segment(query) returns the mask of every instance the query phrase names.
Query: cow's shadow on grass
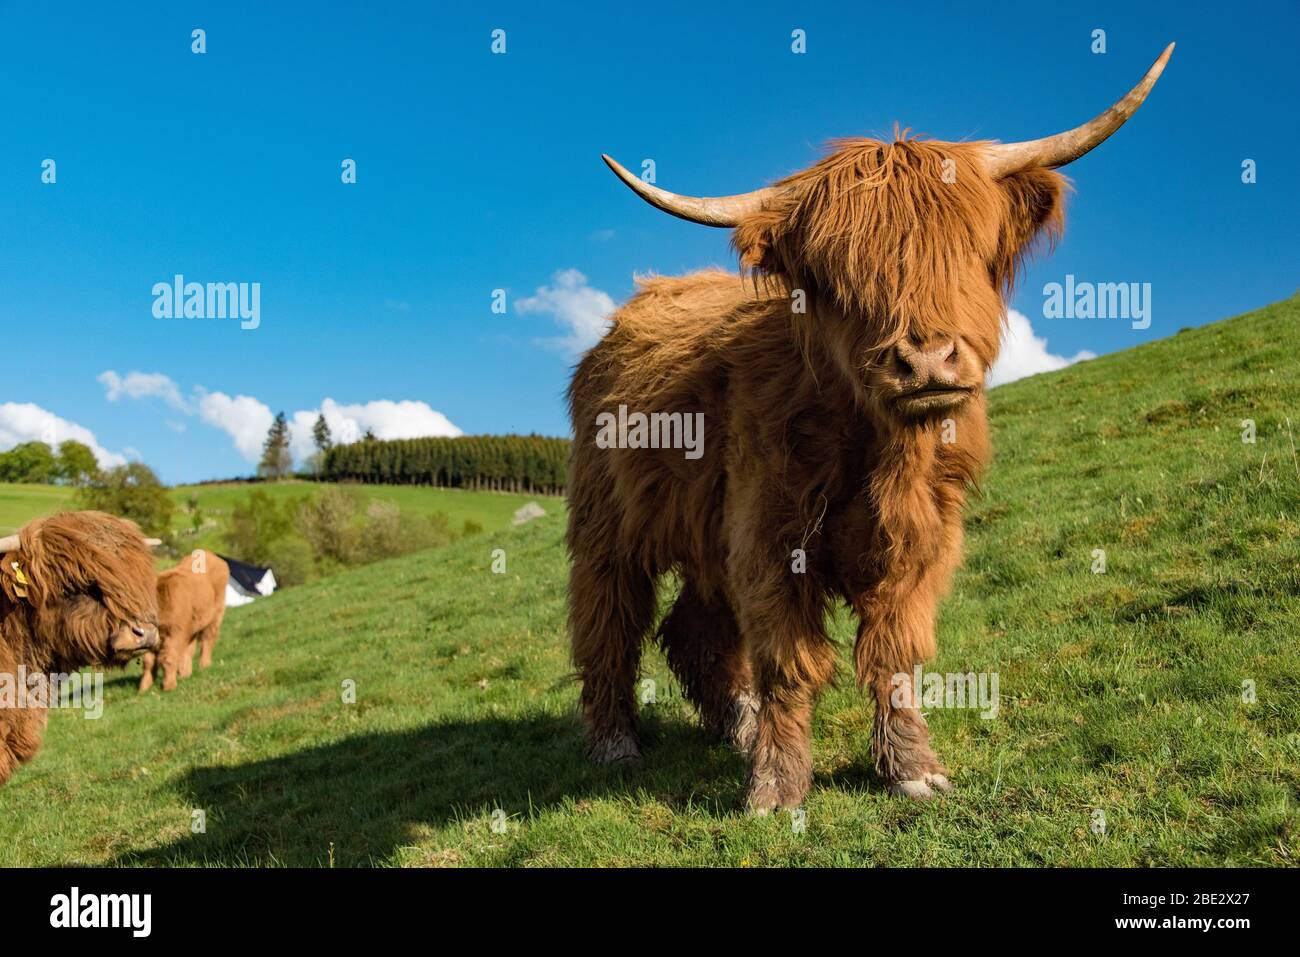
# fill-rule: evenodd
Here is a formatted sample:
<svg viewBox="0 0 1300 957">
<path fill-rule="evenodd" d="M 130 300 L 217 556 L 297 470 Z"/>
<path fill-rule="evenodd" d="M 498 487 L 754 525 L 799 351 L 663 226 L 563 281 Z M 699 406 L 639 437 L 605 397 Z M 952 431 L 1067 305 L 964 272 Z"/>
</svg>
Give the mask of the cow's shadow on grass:
<svg viewBox="0 0 1300 957">
<path fill-rule="evenodd" d="M 118 688 L 127 689 L 134 689 L 138 687 L 142 674 L 141 668 L 137 665 L 133 667 L 128 664 L 126 673 L 109 673 L 106 677 L 104 683 L 105 690 L 113 690 Z M 160 687 L 161 680 L 157 683 Z"/>
<path fill-rule="evenodd" d="M 442 722 L 411 730 L 370 733 L 274 758 L 240 765 L 196 767 L 184 773 L 178 784 L 187 801 L 206 815 L 206 833 L 187 833 L 173 843 L 145 851 L 126 851 L 112 865 L 266 864 L 363 866 L 388 861 L 399 847 L 427 842 L 428 829 L 458 822 L 483 829 L 485 837 L 496 807 L 513 817 L 566 808 L 573 802 L 602 797 L 652 799 L 677 809 L 705 805 L 724 815 L 741 813 L 745 780 L 745 761 L 721 745 L 711 743 L 699 726 L 684 719 L 651 717 L 643 721 L 644 764 L 636 769 L 594 767 L 582 757 L 582 736 L 576 716 L 539 715 Z"/>
</svg>

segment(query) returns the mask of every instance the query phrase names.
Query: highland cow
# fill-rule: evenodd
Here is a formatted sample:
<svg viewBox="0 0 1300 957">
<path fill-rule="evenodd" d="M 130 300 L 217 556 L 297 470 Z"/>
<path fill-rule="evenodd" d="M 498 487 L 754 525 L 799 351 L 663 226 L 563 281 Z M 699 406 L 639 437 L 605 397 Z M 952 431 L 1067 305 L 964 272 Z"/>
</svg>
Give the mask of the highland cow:
<svg viewBox="0 0 1300 957">
<path fill-rule="evenodd" d="M 1066 179 L 1055 170 L 1087 153 L 1120 127 L 1143 102 L 1172 53 L 1172 43 L 1135 88 L 1109 110 L 1073 131 L 1020 143 L 845 140 L 810 168 L 753 193 L 715 198 L 680 196 L 644 182 L 606 156 L 610 168 L 650 205 L 693 222 L 732 229 L 745 278 L 720 271 L 646 280 L 575 370 L 569 396 L 574 433 L 567 540 L 570 556 L 569 620 L 589 757 L 601 763 L 640 759 L 634 691 L 643 640 L 654 625 L 659 577 L 676 572 L 681 592 L 656 632 L 668 662 L 706 726 L 750 756 L 747 806 L 756 814 L 800 805 L 812 779 L 810 724 L 815 700 L 835 671 L 836 651 L 824 624 L 833 601 L 846 601 L 858 618 L 854 655 L 857 683 L 874 697 L 874 767 L 895 793 L 922 800 L 951 787 L 910 691 L 912 667 L 933 654 L 937 604 L 960 560 L 964 496 L 990 458 L 983 387 L 1000 347 L 1007 299 L 1019 266 L 1036 239 L 1054 240 L 1062 228 Z M 599 423 L 623 407 L 636 413 L 703 413 L 705 454 L 697 458 L 635 442 L 595 442 Z"/>
<path fill-rule="evenodd" d="M 146 652 L 143 657 L 143 673 L 139 686 L 140 693 L 149 690 L 154 682 L 156 669 L 162 672 L 162 691 L 174 691 L 178 678 L 190 678 L 196 648 L 201 648 L 199 666 L 201 671 L 211 664 L 213 650 L 218 639 L 225 610 L 225 598 L 230 569 L 225 561 L 210 551 L 198 550 L 175 567 L 160 574 L 157 581 L 160 645 L 158 652 Z"/>
<path fill-rule="evenodd" d="M 30 522 L 18 534 L 0 538 L 0 678 L 11 684 L 44 681 L 44 676 L 71 674 L 85 667 L 119 666 L 159 645 L 153 558 L 135 524 L 100 512 L 88 511 L 62 514 Z M 47 718 L 48 689 L 19 707 L 0 707 L 0 786 L 8 779 L 19 764 L 31 759 L 40 745 Z"/>
</svg>

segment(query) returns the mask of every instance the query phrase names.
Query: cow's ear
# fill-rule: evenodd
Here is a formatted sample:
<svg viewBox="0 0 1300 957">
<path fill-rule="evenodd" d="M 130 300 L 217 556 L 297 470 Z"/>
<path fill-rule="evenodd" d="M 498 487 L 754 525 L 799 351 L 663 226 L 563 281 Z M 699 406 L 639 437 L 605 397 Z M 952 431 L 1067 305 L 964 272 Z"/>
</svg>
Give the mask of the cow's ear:
<svg viewBox="0 0 1300 957">
<path fill-rule="evenodd" d="M 990 268 L 997 285 L 1009 290 L 1023 261 L 1038 241 L 1053 246 L 1064 230 L 1064 201 L 1070 182 L 1062 175 L 1052 170 L 1029 169 L 1003 178 L 998 183 L 1006 198 L 1006 214 L 1003 219 L 997 252 Z"/>
<path fill-rule="evenodd" d="M 748 215 L 734 228 L 732 239 L 732 244 L 739 254 L 740 266 L 743 271 L 771 275 L 779 274 L 783 268 L 779 250 L 780 241 L 785 229 L 786 217 L 784 211 L 768 209 Z"/>
<path fill-rule="evenodd" d="M 17 604 L 21 601 L 25 600 L 35 604 L 40 596 L 32 597 L 36 587 L 28 574 L 30 567 L 25 555 L 19 551 L 13 551 L 3 555 L 3 568 L 0 568 L 0 595 L 11 604 Z"/>
</svg>

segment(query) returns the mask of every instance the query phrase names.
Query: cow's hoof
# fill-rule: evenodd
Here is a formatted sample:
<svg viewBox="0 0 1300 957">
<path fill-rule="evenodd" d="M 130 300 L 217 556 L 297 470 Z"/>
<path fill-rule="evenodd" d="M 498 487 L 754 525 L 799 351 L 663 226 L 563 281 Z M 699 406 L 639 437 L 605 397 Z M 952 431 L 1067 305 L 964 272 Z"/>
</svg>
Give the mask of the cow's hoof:
<svg viewBox="0 0 1300 957">
<path fill-rule="evenodd" d="M 917 779 L 895 782 L 890 785 L 890 794 L 897 797 L 902 797 L 916 801 L 928 801 L 934 797 L 934 792 L 924 780 Z"/>
<path fill-rule="evenodd" d="M 597 765 L 617 765 L 632 766 L 641 763 L 641 752 L 636 738 L 628 733 L 597 738 L 589 742 L 586 751 L 588 759 Z"/>
<path fill-rule="evenodd" d="M 751 787 L 746 796 L 746 814 L 755 817 L 766 817 L 779 806 L 779 796 L 774 788 L 757 788 Z"/>
<path fill-rule="evenodd" d="M 752 773 L 746 796 L 746 810 L 751 816 L 765 817 L 772 811 L 782 808 L 792 810 L 802 805 L 811 783 L 811 775 L 803 778 L 797 775 L 791 775 L 783 779 L 772 773 Z"/>
<path fill-rule="evenodd" d="M 937 792 L 948 792 L 952 790 L 952 785 L 945 775 L 937 773 L 927 773 L 921 778 L 898 781 L 891 784 L 889 790 L 890 794 L 916 801 L 929 801 L 935 797 Z"/>
<path fill-rule="evenodd" d="M 746 811 L 750 816 L 765 817 L 782 804 L 781 791 L 776 776 L 766 769 L 752 769 L 745 801 Z"/>
<path fill-rule="evenodd" d="M 725 737 L 728 745 L 744 756 L 750 754 L 757 734 L 759 703 L 757 697 L 748 692 L 742 692 L 733 699 L 728 729 Z"/>
</svg>

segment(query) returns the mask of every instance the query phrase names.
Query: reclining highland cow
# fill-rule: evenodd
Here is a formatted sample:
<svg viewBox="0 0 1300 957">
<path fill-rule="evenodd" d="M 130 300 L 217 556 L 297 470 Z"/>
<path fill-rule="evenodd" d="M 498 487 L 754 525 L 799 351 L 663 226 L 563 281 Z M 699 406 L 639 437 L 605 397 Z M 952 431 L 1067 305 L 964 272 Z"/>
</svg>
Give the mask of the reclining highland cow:
<svg viewBox="0 0 1300 957">
<path fill-rule="evenodd" d="M 29 697 L 24 693 L 50 675 L 68 675 L 86 667 L 118 666 L 158 645 L 154 565 L 148 546 L 135 524 L 100 512 L 87 511 L 61 514 L 29 523 L 18 534 L 0 538 L 0 679 L 9 689 L 21 683 L 24 694 L 0 707 L 0 785 L 7 781 L 18 764 L 30 760 L 39 748 L 47 718 L 45 691 Z"/>
<path fill-rule="evenodd" d="M 1084 126 L 1042 139 L 1017 143 L 845 140 L 813 167 L 749 194 L 711 198 L 680 196 L 644 182 L 606 156 L 611 169 L 650 205 L 694 223 L 733 228 L 733 243 L 753 281 L 720 271 L 647 280 L 577 367 L 569 393 L 574 434 L 567 541 L 572 558 L 569 620 L 591 758 L 605 763 L 639 758 L 634 692 L 642 643 L 655 622 L 657 578 L 676 571 L 682 591 L 657 632 L 671 666 L 708 726 L 750 754 L 747 806 L 757 813 L 800 805 L 812 779 L 810 724 L 815 699 L 834 674 L 836 653 L 824 623 L 832 602 L 845 600 L 857 615 L 856 677 L 875 697 L 873 753 L 876 768 L 895 793 L 922 800 L 950 787 L 910 688 L 913 665 L 933 655 L 936 606 L 960 558 L 965 491 L 989 459 L 983 382 L 999 351 L 1008 291 L 1023 257 L 1036 238 L 1060 232 L 1066 180 L 1055 171 L 1090 151 L 1118 129 L 1144 101 L 1172 53 L 1172 43 L 1133 91 Z M 703 447 L 682 450 L 684 417 L 703 415 Z"/>
<path fill-rule="evenodd" d="M 162 671 L 164 693 L 175 689 L 178 678 L 190 678 L 196 646 L 201 646 L 199 666 L 201 670 L 209 667 L 224 615 L 229 568 L 226 562 L 210 551 L 200 550 L 182 560 L 179 565 L 160 574 L 157 579 L 160 643 L 158 653 L 148 652 L 143 656 L 143 673 L 138 691 L 145 692 L 153 685 L 156 667 Z"/>
</svg>

